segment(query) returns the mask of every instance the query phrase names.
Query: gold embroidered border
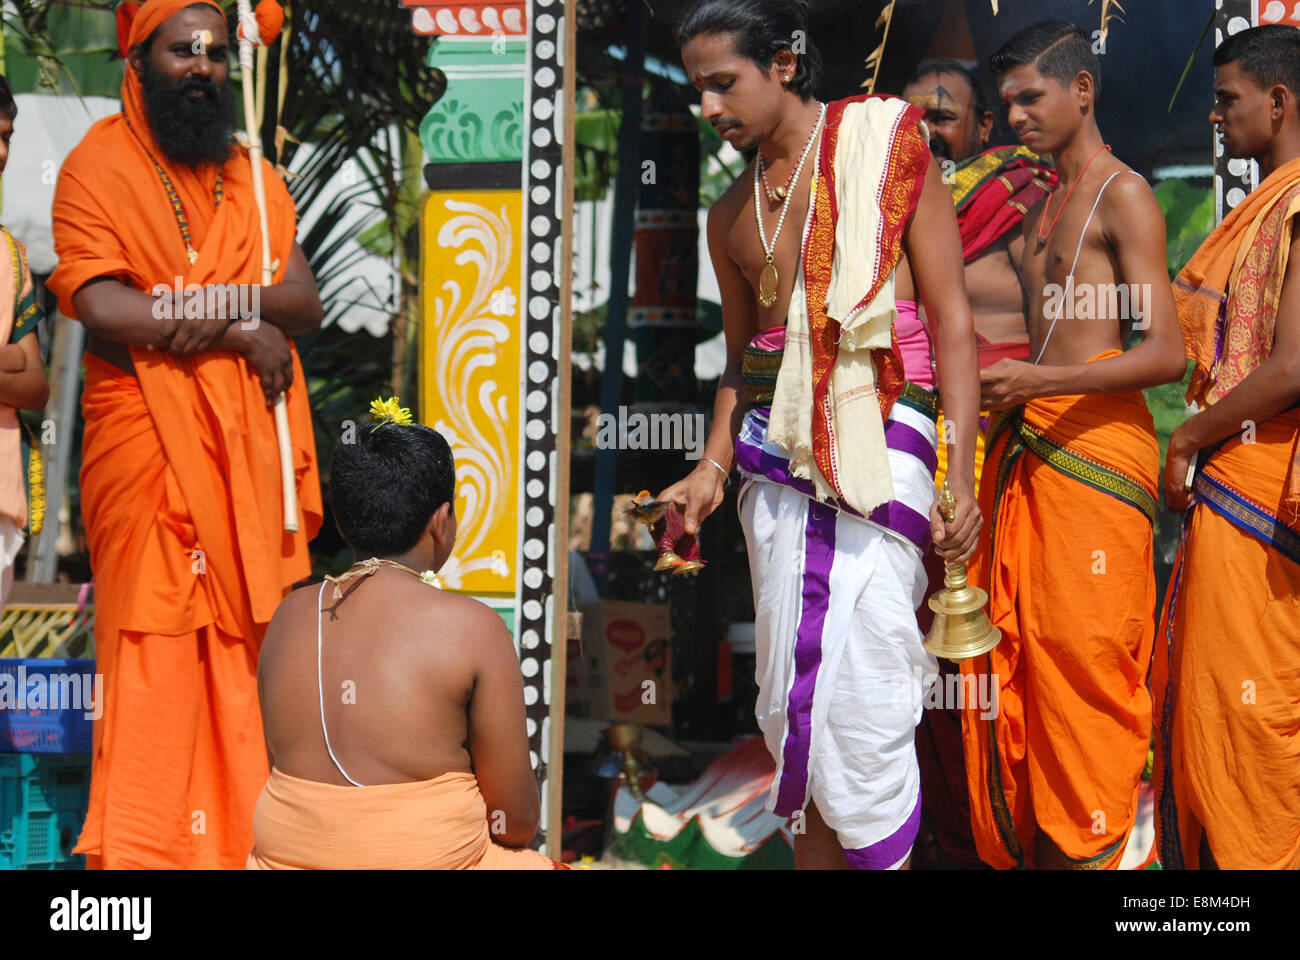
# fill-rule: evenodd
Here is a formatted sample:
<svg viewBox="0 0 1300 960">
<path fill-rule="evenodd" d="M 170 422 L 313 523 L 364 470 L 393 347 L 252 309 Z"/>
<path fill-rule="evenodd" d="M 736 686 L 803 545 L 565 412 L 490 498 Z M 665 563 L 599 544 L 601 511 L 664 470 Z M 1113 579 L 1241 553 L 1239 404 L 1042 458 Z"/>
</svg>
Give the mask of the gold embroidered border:
<svg viewBox="0 0 1300 960">
<path fill-rule="evenodd" d="M 1134 478 L 1071 451 L 1053 441 L 1042 432 L 1020 420 L 1016 428 L 1025 445 L 1051 467 L 1068 476 L 1112 496 L 1137 508 L 1154 524 L 1156 511 L 1155 495 Z"/>
</svg>

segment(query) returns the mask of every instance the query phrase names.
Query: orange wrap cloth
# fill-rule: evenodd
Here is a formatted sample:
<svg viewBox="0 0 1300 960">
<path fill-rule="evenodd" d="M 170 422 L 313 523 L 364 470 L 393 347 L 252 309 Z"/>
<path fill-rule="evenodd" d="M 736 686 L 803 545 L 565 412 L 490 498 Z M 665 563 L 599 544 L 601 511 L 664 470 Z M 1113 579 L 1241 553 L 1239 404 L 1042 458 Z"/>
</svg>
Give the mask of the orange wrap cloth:
<svg viewBox="0 0 1300 960">
<path fill-rule="evenodd" d="M 1293 407 L 1204 451 L 1170 584 L 1152 670 L 1152 690 L 1156 713 L 1156 826 L 1159 857 L 1165 868 L 1199 868 L 1203 839 L 1218 866 L 1225 869 L 1300 869 L 1300 572 L 1300 522 L 1296 454 L 1300 433 L 1300 409 Z M 1278 168 L 1224 219 L 1177 278 L 1175 292 L 1189 354 L 1196 362 L 1190 398 L 1209 406 L 1238 386 L 1273 352 L 1276 317 L 1300 195 L 1300 159 Z"/>
<path fill-rule="evenodd" d="M 1203 407 L 1223 398 L 1272 353 L 1277 309 L 1290 250 L 1294 218 L 1300 211 L 1300 158 L 1279 167 L 1222 220 L 1175 279 L 1174 294 L 1188 354 L 1195 363 L 1186 399 Z M 1288 521 L 1300 521 L 1300 445 L 1293 445 L 1283 507 Z"/>
<path fill-rule="evenodd" d="M 300 532 L 283 532 L 279 458 L 274 421 L 256 376 L 238 354 L 215 351 L 184 359 L 131 346 L 135 377 L 87 354 L 81 488 L 92 563 L 96 578 L 96 648 L 107 691 L 103 717 L 95 723 L 90 808 L 76 851 L 99 856 L 102 867 L 241 867 L 252 844 L 252 811 L 267 771 L 256 693 L 256 660 L 265 626 L 290 586 L 311 573 L 307 545 L 321 523 L 322 509 L 312 424 L 301 366 L 294 351 L 294 381 L 287 397 L 300 511 Z M 59 266 L 48 282 L 65 314 L 76 317 L 71 296 L 92 278 L 113 277 L 147 293 L 157 284 L 261 283 L 261 238 L 248 154 L 238 147 L 223 167 L 224 200 L 213 210 L 216 169 L 169 165 L 151 137 L 138 78 L 128 67 L 122 89 L 124 112 L 97 122 L 63 165 L 52 211 Z M 296 230 L 294 206 L 282 181 L 265 165 L 275 283 L 282 282 Z M 149 0 L 131 23 L 130 44 L 140 42 L 189 0 Z M 170 201 L 150 156 L 166 169 L 185 208 L 198 259 L 191 267 Z"/>
<path fill-rule="evenodd" d="M 999 868 L 1035 865 L 1036 832 L 1041 828 L 1076 869 L 1116 868 L 1136 815 L 1138 786 L 1149 752 L 1151 704 L 1146 682 L 1153 644 L 1155 603 L 1152 525 L 1160 462 L 1153 422 L 1141 392 L 1041 398 L 996 417 L 978 497 L 985 522 L 970 579 L 990 593 L 988 612 L 1004 639 L 989 655 L 962 662 L 963 675 L 996 675 L 997 708 L 963 710 L 963 730 L 972 827 L 981 860 Z M 1108 350 L 1093 361 L 1118 354 Z"/>
<path fill-rule="evenodd" d="M 1292 448 L 1300 431 L 1300 411 L 1292 409 L 1257 425 L 1254 442 L 1244 444 L 1237 434 L 1208 460 L 1198 476 L 1159 631 L 1152 673 L 1152 694 L 1156 709 L 1156 821 L 1159 858 L 1165 869 L 1198 869 L 1203 832 L 1220 869 L 1300 869 L 1300 526 L 1285 524 L 1279 519 Z"/>
<path fill-rule="evenodd" d="M 257 844 L 247 859 L 247 869 L 431 869 L 540 870 L 567 869 L 537 851 L 509 849 L 491 841 L 486 805 L 473 774 L 454 771 L 427 781 L 358 787 L 329 784 L 295 778 L 274 768 L 257 805 L 254 829 Z"/>
</svg>

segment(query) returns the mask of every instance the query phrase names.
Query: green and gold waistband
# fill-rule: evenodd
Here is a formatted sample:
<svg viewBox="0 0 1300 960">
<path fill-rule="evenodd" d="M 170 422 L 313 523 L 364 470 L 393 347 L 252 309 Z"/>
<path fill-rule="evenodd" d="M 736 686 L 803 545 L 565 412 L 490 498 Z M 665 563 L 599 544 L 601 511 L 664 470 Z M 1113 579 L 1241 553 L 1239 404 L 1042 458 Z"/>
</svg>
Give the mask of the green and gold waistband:
<svg viewBox="0 0 1300 960">
<path fill-rule="evenodd" d="M 995 415 L 989 430 L 987 449 L 992 450 L 1002 433 L 1009 428 L 1015 431 L 1002 457 L 1003 464 L 1008 466 L 1021 450 L 1027 449 L 1057 471 L 1134 507 L 1154 524 L 1156 513 L 1156 498 L 1146 486 L 1131 476 L 1069 449 L 1053 440 L 1044 432 L 1026 423 L 1021 408 L 1013 411 L 1001 411 Z M 1001 487 L 1000 481 L 995 501 L 1000 501 Z"/>
<path fill-rule="evenodd" d="M 745 348 L 742 360 L 742 410 L 746 412 L 754 407 L 770 407 L 773 402 L 783 351 L 764 350 L 751 344 Z M 937 392 L 926 389 L 908 381 L 897 401 L 925 415 L 933 422 L 937 422 L 939 407 L 939 396 Z"/>
<path fill-rule="evenodd" d="M 775 388 L 783 354 L 782 350 L 765 350 L 750 344 L 745 349 L 742 360 L 742 410 L 746 412 L 754 407 L 771 406 L 774 398 Z"/>
</svg>

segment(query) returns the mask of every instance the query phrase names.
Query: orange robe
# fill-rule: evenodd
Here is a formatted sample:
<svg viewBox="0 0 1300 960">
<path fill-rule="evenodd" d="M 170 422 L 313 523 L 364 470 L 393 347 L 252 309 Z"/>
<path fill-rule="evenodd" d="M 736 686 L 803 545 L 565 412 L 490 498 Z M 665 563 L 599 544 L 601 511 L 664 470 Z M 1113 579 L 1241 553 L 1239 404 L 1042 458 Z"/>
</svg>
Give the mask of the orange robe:
<svg viewBox="0 0 1300 960">
<path fill-rule="evenodd" d="M 1156 823 L 1159 857 L 1164 868 L 1198 868 L 1203 839 L 1220 869 L 1300 869 L 1300 469 L 1300 409 L 1294 407 L 1201 452 L 1201 464 L 1170 583 L 1152 670 L 1152 688 L 1156 711 Z M 1300 163 L 1299 159 L 1277 169 L 1221 222 L 1176 280 L 1175 294 L 1189 354 L 1195 363 L 1189 399 L 1209 406 L 1234 389 L 1269 356 L 1295 216 L 1300 210 Z"/>
<path fill-rule="evenodd" d="M 1300 412 L 1294 409 L 1258 424 L 1253 444 L 1236 435 L 1205 463 L 1196 483 L 1196 501 L 1185 519 L 1184 537 L 1173 572 L 1152 670 L 1152 690 L 1157 712 L 1156 741 L 1157 839 L 1160 862 L 1166 869 L 1198 868 L 1203 831 L 1218 866 L 1224 869 L 1300 869 L 1300 526 L 1279 520 L 1280 495 L 1300 427 Z"/>
<path fill-rule="evenodd" d="M 106 691 L 103 717 L 95 722 L 90 806 L 76 849 L 104 868 L 242 867 L 251 847 L 253 806 L 268 774 L 257 699 L 255 662 L 266 625 L 289 586 L 311 573 L 307 545 L 320 525 L 322 510 L 313 434 L 302 369 L 294 353 L 294 382 L 287 395 L 301 527 L 294 535 L 282 530 L 280 469 L 274 422 L 256 376 L 237 354 L 213 351 L 185 359 L 131 346 L 135 376 L 87 354 L 81 498 L 96 581 L 95 648 Z M 157 284 L 261 283 L 261 238 L 248 154 L 238 147 L 221 170 L 225 197 L 214 212 L 215 169 L 198 170 L 167 163 L 150 135 L 139 81 L 128 67 L 123 84 L 123 113 L 98 121 L 63 165 L 53 207 L 55 247 L 61 263 L 49 282 L 65 315 L 76 317 L 71 296 L 93 278 L 109 276 L 147 293 Z M 273 281 L 281 283 L 296 230 L 293 202 L 272 167 L 264 162 L 272 254 L 280 262 Z M 130 43 L 140 42 L 189 0 L 149 0 L 133 23 Z M 165 187 L 150 156 L 165 168 L 184 206 L 198 259 L 192 267 Z"/>
<path fill-rule="evenodd" d="M 452 772 L 424 781 L 356 787 L 304 780 L 274 769 L 256 808 L 255 829 L 257 845 L 247 859 L 247 869 L 417 869 L 540 870 L 568 869 L 535 850 L 506 848 L 492 841 L 486 805 L 473 773 Z"/>
<path fill-rule="evenodd" d="M 974 707 L 963 710 L 963 731 L 972 826 L 981 859 L 998 868 L 1035 865 L 1036 833 L 1041 828 L 1075 868 L 1116 868 L 1137 812 L 1137 789 L 1148 754 L 1152 708 L 1146 682 L 1154 631 L 1153 529 L 1159 453 L 1150 413 L 1140 392 L 1041 398 L 996 417 L 978 496 L 985 521 L 970 580 L 989 592 L 989 615 L 1004 637 L 989 655 L 962 662 L 962 673 L 996 675 L 997 704 L 986 712 Z"/>
</svg>

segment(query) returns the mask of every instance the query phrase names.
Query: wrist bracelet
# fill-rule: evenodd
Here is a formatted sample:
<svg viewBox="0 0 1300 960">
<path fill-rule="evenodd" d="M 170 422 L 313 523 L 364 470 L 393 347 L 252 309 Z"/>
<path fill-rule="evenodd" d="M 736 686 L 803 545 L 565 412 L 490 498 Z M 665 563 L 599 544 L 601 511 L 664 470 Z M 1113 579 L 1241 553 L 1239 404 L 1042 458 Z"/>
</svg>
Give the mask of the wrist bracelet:
<svg viewBox="0 0 1300 960">
<path fill-rule="evenodd" d="M 724 490 L 730 485 L 730 472 L 723 468 L 718 462 L 707 456 L 702 455 L 702 459 L 708 462 L 721 472 L 724 478 Z"/>
</svg>

